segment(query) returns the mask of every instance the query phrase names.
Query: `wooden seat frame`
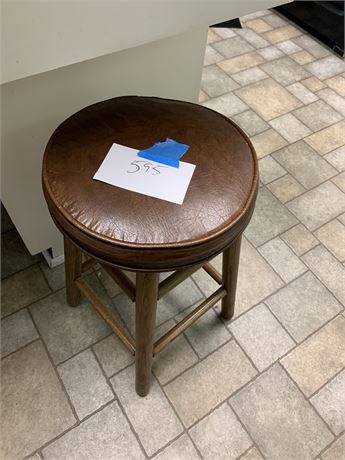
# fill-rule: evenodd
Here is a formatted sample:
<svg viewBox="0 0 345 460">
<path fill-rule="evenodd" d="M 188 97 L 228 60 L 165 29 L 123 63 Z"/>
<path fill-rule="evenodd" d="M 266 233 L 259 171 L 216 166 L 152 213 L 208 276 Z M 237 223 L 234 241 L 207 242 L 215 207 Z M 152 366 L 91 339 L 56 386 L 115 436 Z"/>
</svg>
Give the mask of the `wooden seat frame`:
<svg viewBox="0 0 345 460">
<path fill-rule="evenodd" d="M 149 391 L 153 356 L 160 352 L 171 342 L 218 302 L 222 300 L 221 316 L 226 320 L 230 320 L 234 313 L 234 309 L 240 249 L 241 235 L 239 235 L 229 247 L 223 251 L 223 267 L 221 275 L 210 263 L 198 265 L 182 270 L 176 271 L 159 283 L 159 272 L 136 272 L 136 286 L 121 269 L 101 262 L 91 257 L 82 263 L 82 251 L 66 236 L 64 236 L 67 301 L 70 306 L 75 307 L 80 303 L 82 293 L 88 301 L 89 301 L 131 353 L 135 355 L 136 367 L 136 391 L 141 396 L 147 395 Z M 154 342 L 154 332 L 156 317 L 157 301 L 191 275 L 201 267 L 220 285 L 218 289 L 187 315 L 176 325 Z M 127 332 L 115 319 L 109 310 L 103 305 L 94 292 L 88 285 L 83 277 L 83 273 L 99 262 L 103 268 L 136 305 L 136 341 Z"/>
</svg>

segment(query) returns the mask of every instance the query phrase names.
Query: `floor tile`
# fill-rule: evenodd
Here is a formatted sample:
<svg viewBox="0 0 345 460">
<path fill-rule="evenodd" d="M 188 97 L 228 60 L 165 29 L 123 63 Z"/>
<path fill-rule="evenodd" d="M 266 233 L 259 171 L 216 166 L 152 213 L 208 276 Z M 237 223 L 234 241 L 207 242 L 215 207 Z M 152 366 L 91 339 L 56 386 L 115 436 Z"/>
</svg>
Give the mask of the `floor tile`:
<svg viewBox="0 0 345 460">
<path fill-rule="evenodd" d="M 268 75 L 259 68 L 258 67 L 254 67 L 254 68 L 247 69 L 240 72 L 236 74 L 233 74 L 232 77 L 236 82 L 242 86 L 254 83 L 255 82 L 263 79 L 268 78 Z"/>
<path fill-rule="evenodd" d="M 303 48 L 304 48 L 317 59 L 327 56 L 331 53 L 330 52 L 329 48 L 325 45 L 319 42 L 313 37 L 308 34 L 303 34 L 305 35 L 300 35 L 300 36 L 293 39 L 294 42 Z"/>
<path fill-rule="evenodd" d="M 324 83 L 317 78 L 315 77 L 310 77 L 302 81 L 302 84 L 307 87 L 310 91 L 314 92 L 326 87 L 325 83 Z"/>
<path fill-rule="evenodd" d="M 302 31 L 291 25 L 287 25 L 267 32 L 263 34 L 263 37 L 273 44 L 274 44 L 293 38 L 298 36 L 302 34 Z"/>
<path fill-rule="evenodd" d="M 267 156 L 259 160 L 259 168 L 260 178 L 263 183 L 266 184 L 286 174 L 285 169 L 281 166 L 270 156 Z"/>
<path fill-rule="evenodd" d="M 91 345 L 111 333 L 109 328 L 86 300 L 83 300 L 80 306 L 74 308 L 67 306 L 65 290 L 62 290 L 33 305 L 30 309 L 31 313 L 52 358 L 56 365 Z M 102 292 L 102 287 L 98 286 L 99 292 Z"/>
<path fill-rule="evenodd" d="M 56 291 L 63 288 L 65 285 L 65 269 L 64 264 L 61 264 L 53 268 L 49 267 L 46 261 L 44 261 L 40 263 L 40 267 L 48 283 L 48 284 L 53 291 Z"/>
<path fill-rule="evenodd" d="M 233 119 L 240 127 L 246 131 L 249 136 L 254 136 L 268 129 L 269 125 L 263 120 L 254 112 L 252 110 L 248 110 L 234 116 Z"/>
<path fill-rule="evenodd" d="M 252 29 L 256 32 L 259 33 L 268 32 L 266 31 L 272 30 L 272 26 L 267 23 L 264 19 L 258 18 L 256 19 L 250 20 L 245 23 L 246 27 L 248 28 L 248 27 Z"/>
<path fill-rule="evenodd" d="M 342 121 L 331 126 L 313 134 L 305 138 L 305 141 L 320 154 L 323 155 L 338 148 L 343 146 L 345 143 L 345 121 Z"/>
<path fill-rule="evenodd" d="M 289 85 L 306 78 L 309 76 L 309 73 L 301 66 L 289 57 L 285 56 L 274 61 L 268 62 L 262 65 L 261 68 L 263 70 L 273 78 L 279 83 L 284 86 Z"/>
<path fill-rule="evenodd" d="M 300 256 L 311 249 L 319 244 L 318 240 L 314 237 L 312 233 L 307 230 L 301 223 L 281 235 L 281 237 L 294 251 L 298 256 Z"/>
<path fill-rule="evenodd" d="M 164 394 L 158 384 L 155 378 L 152 378 L 150 393 L 145 397 L 138 396 L 135 392 L 135 378 L 134 365 L 121 372 L 111 379 L 114 390 L 124 408 L 127 415 L 142 443 L 148 456 L 151 456 L 157 451 L 182 432 L 183 428 Z"/>
<path fill-rule="evenodd" d="M 246 21 L 254 19 L 268 15 L 269 15 L 270 11 L 268 10 L 263 10 L 265 11 L 260 11 L 253 13 L 251 13 L 241 17 L 241 22 L 246 22 Z"/>
<path fill-rule="evenodd" d="M 254 146 L 257 156 L 259 159 L 281 148 L 287 144 L 286 140 L 273 129 L 269 129 L 253 137 L 251 140 Z"/>
<path fill-rule="evenodd" d="M 201 88 L 208 96 L 212 97 L 216 97 L 229 92 L 239 87 L 239 85 L 233 80 L 224 72 L 220 68 L 215 65 L 212 65 L 207 67 L 203 70 L 202 75 Z"/>
<path fill-rule="evenodd" d="M 259 246 L 286 230 L 295 225 L 297 221 L 294 216 L 290 213 L 288 209 L 283 206 L 273 194 L 263 187 L 259 192 L 254 213 L 251 221 L 245 232 L 246 236 L 254 246 Z"/>
<path fill-rule="evenodd" d="M 214 42 L 218 41 L 222 38 L 216 33 L 215 29 L 211 28 L 209 28 L 208 31 L 207 39 L 207 43 L 210 44 Z"/>
<path fill-rule="evenodd" d="M 345 173 L 342 173 L 336 176 L 332 179 L 332 182 L 337 185 L 339 189 L 341 189 L 345 194 Z"/>
<path fill-rule="evenodd" d="M 256 447 L 254 447 L 248 451 L 245 455 L 241 457 L 241 460 L 263 460 L 263 458 L 262 456 Z"/>
<path fill-rule="evenodd" d="M 306 266 L 301 261 L 283 241 L 278 237 L 269 241 L 259 248 L 259 252 L 274 269 L 286 283 L 288 283 L 299 276 L 307 270 Z"/>
<path fill-rule="evenodd" d="M 250 438 L 243 428 L 228 404 L 224 403 L 207 417 L 190 429 L 190 435 L 201 453 L 203 459 L 208 460 L 235 460 L 251 446 L 252 442 Z"/>
<path fill-rule="evenodd" d="M 299 140 L 312 133 L 309 128 L 308 128 L 295 117 L 291 114 L 286 114 L 281 116 L 270 121 L 270 125 L 289 142 L 292 143 Z"/>
<path fill-rule="evenodd" d="M 195 448 L 191 440 L 187 435 L 183 435 L 167 447 L 159 454 L 153 457 L 154 460 L 186 460 L 184 459 L 193 460 L 200 460 L 200 457 Z"/>
<path fill-rule="evenodd" d="M 246 27 L 241 28 L 243 29 L 237 29 L 237 34 L 243 38 L 255 48 L 261 48 L 266 47 L 270 45 L 270 43 L 261 36 L 251 29 Z"/>
<path fill-rule="evenodd" d="M 339 57 L 332 55 L 318 60 L 306 65 L 306 69 L 318 78 L 322 80 L 328 79 L 332 77 L 345 71 L 345 64 L 343 60 Z"/>
<path fill-rule="evenodd" d="M 42 460 L 42 458 L 37 452 L 35 455 L 28 458 L 26 459 L 29 460 Z"/>
<path fill-rule="evenodd" d="M 297 217 L 309 230 L 314 231 L 319 227 L 345 211 L 345 194 L 340 191 L 335 185 L 330 182 L 326 182 L 287 203 L 288 209 L 294 213 Z"/>
<path fill-rule="evenodd" d="M 136 460 L 145 458 L 134 435 L 117 402 L 115 402 L 103 409 L 60 438 L 55 441 L 47 447 L 43 449 L 44 460 L 72 459 L 95 460 L 126 460 L 130 459 Z"/>
<path fill-rule="evenodd" d="M 266 22 L 274 28 L 278 28 L 287 25 L 287 20 L 272 11 L 273 10 L 270 11 L 274 13 L 264 17 L 265 22 Z"/>
<path fill-rule="evenodd" d="M 229 93 L 222 96 L 216 97 L 218 98 L 211 99 L 203 103 L 203 106 L 207 107 L 219 112 L 228 117 L 231 117 L 236 114 L 244 111 L 249 108 L 236 96 L 232 93 Z"/>
<path fill-rule="evenodd" d="M 345 366 L 345 343 L 344 339 L 345 333 L 345 317 L 340 315 L 315 333 L 300 345 L 289 353 L 286 357 L 282 359 L 282 363 L 293 379 L 307 396 L 310 396 L 335 375 Z"/>
<path fill-rule="evenodd" d="M 277 48 L 284 52 L 284 53 L 288 55 L 302 51 L 301 47 L 296 44 L 291 40 L 287 40 L 277 44 Z"/>
<path fill-rule="evenodd" d="M 345 307 L 345 267 L 325 248 L 321 245 L 319 245 L 303 256 L 303 260 L 314 273 L 326 286 Z"/>
<path fill-rule="evenodd" d="M 325 88 L 317 92 L 317 96 L 324 101 L 338 112 L 344 116 L 345 116 L 345 101 L 344 97 L 336 93 L 336 92 L 329 88 Z"/>
<path fill-rule="evenodd" d="M 284 56 L 284 53 L 274 46 L 268 46 L 268 47 L 260 49 L 257 50 L 258 54 L 260 54 L 266 61 L 270 61 L 278 58 Z"/>
<path fill-rule="evenodd" d="M 112 298 L 121 293 L 122 293 L 122 289 L 117 285 L 111 277 L 105 270 L 101 268 L 101 269 L 96 272 L 97 277 L 106 291 L 108 295 Z"/>
<path fill-rule="evenodd" d="M 341 171 L 345 171 L 345 146 L 343 146 L 325 155 L 324 158 L 338 170 Z"/>
<path fill-rule="evenodd" d="M 158 381 L 163 385 L 190 367 L 198 361 L 198 357 L 184 336 L 185 335 L 180 335 L 161 352 L 154 358 L 153 365 L 153 371 Z M 157 338 L 161 336 L 177 324 L 171 319 L 158 328 L 156 332 L 156 336 Z M 212 335 L 211 330 L 208 330 L 209 334 Z"/>
<path fill-rule="evenodd" d="M 2 429 L 2 435 L 1 458 L 6 459 L 21 458 L 28 455 L 50 440 L 72 426 L 76 422 L 60 383 L 50 362 L 41 342 L 37 341 L 2 360 L 2 418 L 4 422 Z"/>
<path fill-rule="evenodd" d="M 332 444 L 330 448 L 325 451 L 322 455 L 322 460 L 343 460 L 344 458 L 345 444 L 345 434 L 344 434 Z"/>
<path fill-rule="evenodd" d="M 292 113 L 308 127 L 313 131 L 318 131 L 341 120 L 342 116 L 327 104 L 323 101 L 319 100 L 306 106 L 299 108 Z"/>
<path fill-rule="evenodd" d="M 291 283 L 266 300 L 266 302 L 270 308 L 296 341 L 300 342 L 335 316 L 342 308 L 340 304 L 318 280 L 312 273 L 308 272 Z"/>
<path fill-rule="evenodd" d="M 229 28 L 216 27 L 212 28 L 221 39 L 225 39 L 229 38 L 236 37 L 236 33 L 230 28 Z"/>
<path fill-rule="evenodd" d="M 1 321 L 1 356 L 3 357 L 15 351 L 19 348 L 38 338 L 38 334 L 36 329 L 27 310 L 24 309 L 6 318 Z"/>
<path fill-rule="evenodd" d="M 276 82 L 270 78 L 268 78 L 238 90 L 236 92 L 251 108 L 266 120 L 270 120 L 293 110 L 301 106 L 301 103 L 298 99 Z"/>
<path fill-rule="evenodd" d="M 46 296 L 51 292 L 38 266 L 30 267 L 11 276 L 2 281 L 1 298 L 2 312 L 1 310 L 2 316 L 8 315 Z"/>
<path fill-rule="evenodd" d="M 212 409 L 227 398 L 235 391 L 255 376 L 256 372 L 252 365 L 234 341 L 231 341 L 170 383 L 165 388 L 166 393 L 176 409 L 184 424 L 188 427 L 204 416 Z"/>
<path fill-rule="evenodd" d="M 259 377 L 250 385 L 233 397 L 230 402 L 238 415 L 266 458 L 283 460 L 312 459 L 325 447 L 332 441 L 333 436 L 321 418 L 317 415 L 298 389 L 285 373 L 279 365 L 275 365 Z"/>
<path fill-rule="evenodd" d="M 245 54 L 228 59 L 223 61 L 218 64 L 225 72 L 231 75 L 255 66 L 265 61 L 258 53 L 254 52 L 250 52 Z"/>
<path fill-rule="evenodd" d="M 229 328 L 235 337 L 247 354 L 252 360 L 257 368 L 262 371 L 287 352 L 294 347 L 295 343 L 264 304 L 260 304 L 230 324 Z"/>
<path fill-rule="evenodd" d="M 17 272 L 35 264 L 43 259 L 41 254 L 33 256 L 29 253 L 16 229 L 13 229 L 1 235 L 1 277 L 5 278 Z"/>
<path fill-rule="evenodd" d="M 81 420 L 101 407 L 114 398 L 114 395 L 106 381 L 104 376 L 91 350 L 87 350 L 72 358 L 58 367 L 58 371 L 64 385 L 79 418 Z"/>
<path fill-rule="evenodd" d="M 345 80 L 344 76 L 340 75 L 338 75 L 336 76 L 330 78 L 325 81 L 326 85 L 338 93 L 339 95 L 344 97 L 345 95 Z"/>
<path fill-rule="evenodd" d="M 334 220 L 318 229 L 315 233 L 316 237 L 326 246 L 328 250 L 334 254 L 341 262 L 345 261 L 345 226 L 337 220 Z"/>
<path fill-rule="evenodd" d="M 112 334 L 104 339 L 93 346 L 93 349 L 107 377 L 111 376 L 134 362 L 134 358 L 132 355 L 115 334 Z"/>
<path fill-rule="evenodd" d="M 327 423 L 335 434 L 337 435 L 345 430 L 345 369 L 333 379 L 315 395 L 311 398 L 311 402 L 317 410 L 318 412 Z"/>
<path fill-rule="evenodd" d="M 302 102 L 305 104 L 308 104 L 314 102 L 318 100 L 318 96 L 317 96 L 311 91 L 304 86 L 301 82 L 297 82 L 290 85 L 285 89 L 287 89 Z"/>
<path fill-rule="evenodd" d="M 303 65 L 307 64 L 314 61 L 315 59 L 311 54 L 304 50 L 302 50 L 291 55 L 291 58 L 295 60 L 298 64 Z"/>
<path fill-rule="evenodd" d="M 290 145 L 289 145 L 274 153 L 273 156 L 291 175 L 307 189 L 312 188 L 337 174 L 337 170 L 312 149 L 308 144 L 302 140 Z"/>
<path fill-rule="evenodd" d="M 201 90 L 200 89 L 199 94 L 198 102 L 202 104 L 204 102 L 209 99 L 208 95 Z"/>
<path fill-rule="evenodd" d="M 214 43 L 213 46 L 216 50 L 218 52 L 223 55 L 226 59 L 241 55 L 253 50 L 254 49 L 247 41 L 237 35 L 236 37 L 231 38 Z"/>
<path fill-rule="evenodd" d="M 207 66 L 223 60 L 224 58 L 221 54 L 216 51 L 211 45 L 207 45 L 205 49 L 204 64 L 204 66 Z"/>
<path fill-rule="evenodd" d="M 283 204 L 290 200 L 300 195 L 305 191 L 304 187 L 295 180 L 294 177 L 287 173 L 286 175 L 269 184 L 267 187 Z"/>
</svg>

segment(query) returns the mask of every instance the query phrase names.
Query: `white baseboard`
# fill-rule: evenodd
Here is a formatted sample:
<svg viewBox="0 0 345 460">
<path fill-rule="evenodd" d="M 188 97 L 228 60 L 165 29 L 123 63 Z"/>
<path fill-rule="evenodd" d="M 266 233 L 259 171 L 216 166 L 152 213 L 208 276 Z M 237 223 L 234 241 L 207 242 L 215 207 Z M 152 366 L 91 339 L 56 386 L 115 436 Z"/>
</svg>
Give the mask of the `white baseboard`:
<svg viewBox="0 0 345 460">
<path fill-rule="evenodd" d="M 43 250 L 42 253 L 49 267 L 52 268 L 56 267 L 64 263 L 64 254 L 60 255 L 56 257 L 52 257 L 51 252 L 48 250 Z"/>
</svg>

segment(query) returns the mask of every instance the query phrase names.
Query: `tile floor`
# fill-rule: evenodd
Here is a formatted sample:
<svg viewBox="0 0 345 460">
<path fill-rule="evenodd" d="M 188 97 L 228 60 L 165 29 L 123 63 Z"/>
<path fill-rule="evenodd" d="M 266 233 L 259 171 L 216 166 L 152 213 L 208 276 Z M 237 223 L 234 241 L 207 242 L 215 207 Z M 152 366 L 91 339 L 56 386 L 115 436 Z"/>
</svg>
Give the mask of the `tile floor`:
<svg viewBox="0 0 345 460">
<path fill-rule="evenodd" d="M 3 440 L 0 457 L 5 460 L 136 459 L 185 460 L 202 459 L 344 460 L 345 454 L 345 84 L 345 62 L 298 28 L 269 10 L 243 18 L 243 30 L 210 29 L 200 96 L 202 104 L 232 117 L 248 132 L 258 152 L 262 181 L 255 213 L 243 242 L 235 319 L 227 324 L 219 320 L 217 306 L 179 338 L 155 360 L 152 390 L 147 398 L 137 398 L 133 386 L 133 359 L 86 301 L 77 310 L 66 307 L 63 266 L 50 271 L 40 256 L 30 257 L 7 216 L 3 212 L 2 305 L 2 394 Z M 158 319 L 159 333 L 170 327 L 191 307 L 212 291 L 215 283 L 200 271 L 160 302 Z M 127 327 L 133 332 L 133 307 L 102 271 L 93 270 L 88 280 Z M 219 269 L 221 262 L 217 257 L 214 262 Z"/>
</svg>

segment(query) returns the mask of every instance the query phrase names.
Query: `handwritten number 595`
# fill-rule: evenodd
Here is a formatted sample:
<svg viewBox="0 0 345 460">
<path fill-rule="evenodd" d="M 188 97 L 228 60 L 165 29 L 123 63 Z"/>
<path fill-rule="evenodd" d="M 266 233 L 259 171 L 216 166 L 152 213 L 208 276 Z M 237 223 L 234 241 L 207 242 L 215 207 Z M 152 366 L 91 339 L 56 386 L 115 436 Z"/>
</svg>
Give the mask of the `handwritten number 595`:
<svg viewBox="0 0 345 460">
<path fill-rule="evenodd" d="M 163 168 L 166 166 L 155 165 L 149 162 L 142 160 L 134 160 L 129 164 L 135 168 L 134 170 L 127 170 L 127 173 L 136 173 L 140 171 L 144 171 L 144 173 L 148 173 L 150 170 L 151 174 L 149 175 L 154 175 L 161 174 L 161 172 L 158 168 Z M 145 167 L 145 170 L 141 169 Z"/>
</svg>

